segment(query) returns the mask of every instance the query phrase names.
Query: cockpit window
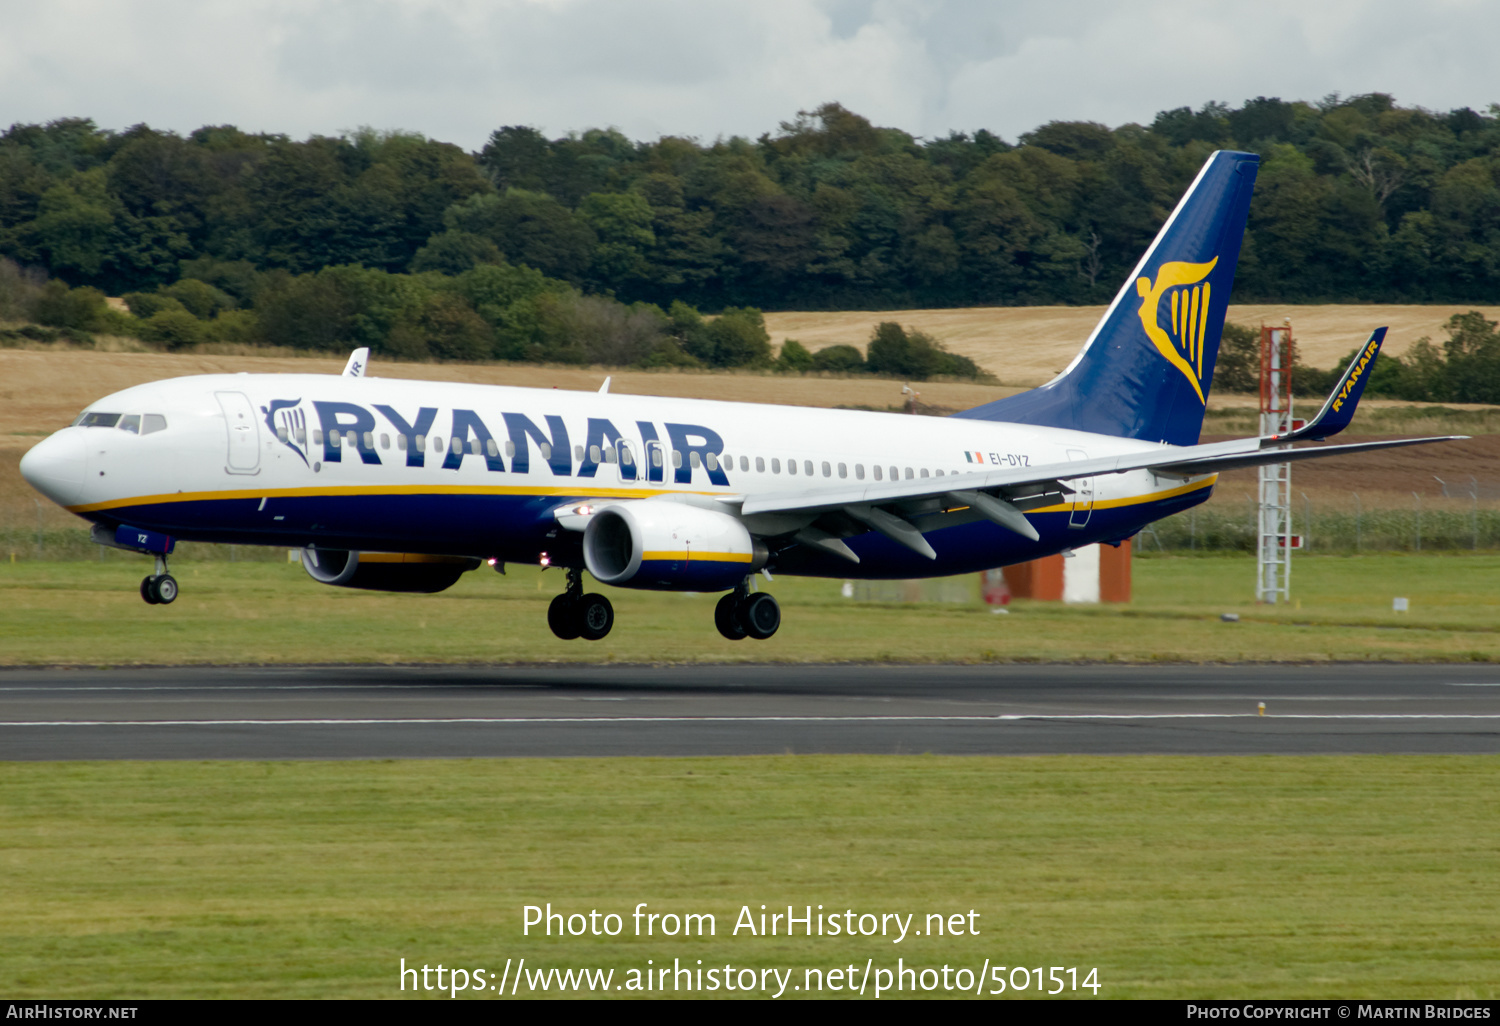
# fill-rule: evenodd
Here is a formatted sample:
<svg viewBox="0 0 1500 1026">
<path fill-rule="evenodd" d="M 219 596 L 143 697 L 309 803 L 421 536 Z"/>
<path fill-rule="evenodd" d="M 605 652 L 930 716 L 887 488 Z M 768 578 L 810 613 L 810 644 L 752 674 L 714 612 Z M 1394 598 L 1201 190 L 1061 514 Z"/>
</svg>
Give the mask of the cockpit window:
<svg viewBox="0 0 1500 1026">
<path fill-rule="evenodd" d="M 93 411 L 85 411 L 74 423 L 78 426 L 89 427 L 114 428 L 122 416 L 118 413 L 109 413 Z"/>
<path fill-rule="evenodd" d="M 140 415 L 136 414 L 132 414 L 121 417 L 117 426 L 121 430 L 138 434 L 140 431 Z"/>
<path fill-rule="evenodd" d="M 165 430 L 167 426 L 166 418 L 162 415 L 156 414 L 145 414 L 143 417 L 140 434 L 145 435 L 160 431 Z"/>
</svg>

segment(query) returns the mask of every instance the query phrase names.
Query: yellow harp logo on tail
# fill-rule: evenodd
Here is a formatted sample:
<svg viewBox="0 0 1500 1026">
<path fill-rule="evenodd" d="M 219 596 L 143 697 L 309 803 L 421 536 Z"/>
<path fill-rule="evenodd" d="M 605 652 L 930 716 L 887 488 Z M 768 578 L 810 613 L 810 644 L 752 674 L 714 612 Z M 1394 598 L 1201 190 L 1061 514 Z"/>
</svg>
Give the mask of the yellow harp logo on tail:
<svg viewBox="0 0 1500 1026">
<path fill-rule="evenodd" d="M 1206 263 L 1168 262 L 1159 266 L 1155 284 L 1145 277 L 1137 278 L 1136 291 L 1143 301 L 1139 313 L 1145 331 L 1160 353 L 1190 381 L 1201 402 L 1206 402 L 1202 385 L 1204 339 L 1207 333 L 1211 284 L 1205 280 L 1216 266 L 1218 257 Z M 1170 298 L 1169 310 L 1170 322 L 1166 330 L 1159 324 L 1163 297 Z"/>
</svg>

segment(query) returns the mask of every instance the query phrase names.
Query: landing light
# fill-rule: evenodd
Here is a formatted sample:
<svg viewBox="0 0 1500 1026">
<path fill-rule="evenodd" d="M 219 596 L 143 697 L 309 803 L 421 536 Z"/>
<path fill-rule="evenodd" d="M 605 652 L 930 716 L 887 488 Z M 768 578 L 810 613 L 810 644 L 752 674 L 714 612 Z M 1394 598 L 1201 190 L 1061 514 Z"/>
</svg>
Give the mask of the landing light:
<svg viewBox="0 0 1500 1026">
<path fill-rule="evenodd" d="M 587 516 L 592 514 L 594 510 L 592 506 L 588 504 L 582 504 L 573 508 L 573 513 L 580 516 Z"/>
<path fill-rule="evenodd" d="M 550 557 L 548 553 L 544 552 L 540 554 L 539 563 L 543 568 L 550 566 Z"/>
</svg>

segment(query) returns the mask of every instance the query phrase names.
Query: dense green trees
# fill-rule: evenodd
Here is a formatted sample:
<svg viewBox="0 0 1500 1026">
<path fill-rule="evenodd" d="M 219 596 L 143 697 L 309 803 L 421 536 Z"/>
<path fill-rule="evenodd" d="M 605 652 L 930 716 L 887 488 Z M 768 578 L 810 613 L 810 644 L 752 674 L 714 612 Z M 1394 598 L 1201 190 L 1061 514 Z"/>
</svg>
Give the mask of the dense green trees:
<svg viewBox="0 0 1500 1026">
<path fill-rule="evenodd" d="M 699 307 L 824 308 L 1099 302 L 1112 293 L 1210 150 L 1227 145 L 1258 151 L 1264 162 L 1236 293 L 1237 300 L 1500 301 L 1500 116 L 1465 109 L 1444 113 L 1401 107 L 1383 93 L 1309 103 L 1269 98 L 1164 111 L 1148 126 L 1054 121 L 1008 144 L 986 131 L 928 140 L 880 127 L 833 103 L 805 113 L 758 139 L 629 141 L 617 132 L 593 130 L 552 140 L 526 126 L 501 127 L 478 155 L 410 133 L 359 132 L 300 141 L 212 125 L 184 137 L 138 125 L 117 134 L 80 118 L 12 127 L 0 136 L 0 254 L 69 282 L 119 294 L 173 283 L 202 259 L 301 274 L 350 263 L 386 271 L 455 275 L 488 263 L 524 264 L 582 290 L 665 306 L 678 299 Z"/>
<path fill-rule="evenodd" d="M 1261 152 L 1263 164 L 1235 290 L 1236 301 L 1500 302 L 1500 110 L 1431 112 L 1375 94 L 1310 103 L 1269 98 L 1161 112 L 1149 126 L 1052 122 L 1010 144 L 985 131 L 925 140 L 872 123 L 834 103 L 800 115 L 758 139 L 633 141 L 599 129 L 552 139 L 525 125 L 500 127 L 477 155 L 411 133 L 362 131 L 301 141 L 210 125 L 185 137 L 140 125 L 114 133 L 81 118 L 12 127 L 0 135 L 0 256 L 16 263 L 10 279 L 0 281 L 0 307 L 47 279 L 129 297 L 135 325 L 172 345 L 193 337 L 328 348 L 367 343 L 392 355 L 623 360 L 653 365 L 769 366 L 770 352 L 751 310 L 1106 302 L 1210 151 L 1226 145 Z M 919 335 L 876 339 L 867 367 L 892 374 L 969 372 Z M 812 353 L 798 346 L 780 359 L 784 369 L 867 366 L 858 350 Z M 131 328 L 93 299 L 79 299 L 82 308 L 53 319 Z"/>
</svg>

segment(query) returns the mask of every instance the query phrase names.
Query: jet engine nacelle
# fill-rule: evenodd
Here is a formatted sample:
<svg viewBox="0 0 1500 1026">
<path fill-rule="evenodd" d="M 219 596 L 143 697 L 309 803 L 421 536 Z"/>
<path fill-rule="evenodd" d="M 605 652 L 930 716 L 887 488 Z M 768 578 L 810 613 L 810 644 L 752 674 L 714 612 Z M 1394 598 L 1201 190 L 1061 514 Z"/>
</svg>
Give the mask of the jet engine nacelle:
<svg viewBox="0 0 1500 1026">
<path fill-rule="evenodd" d="M 391 592 L 437 593 L 453 585 L 463 573 L 477 568 L 481 561 L 475 558 L 450 556 L 304 548 L 302 552 L 302 566 L 315 581 L 332 586 Z"/>
<path fill-rule="evenodd" d="M 643 500 L 607 507 L 593 515 L 584 532 L 583 547 L 587 569 L 600 582 L 622 587 L 667 590 L 720 591 L 733 588 L 746 576 L 765 566 L 768 551 L 734 516 L 673 501 Z"/>
</svg>

